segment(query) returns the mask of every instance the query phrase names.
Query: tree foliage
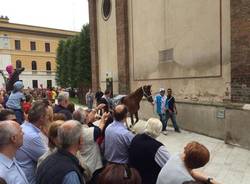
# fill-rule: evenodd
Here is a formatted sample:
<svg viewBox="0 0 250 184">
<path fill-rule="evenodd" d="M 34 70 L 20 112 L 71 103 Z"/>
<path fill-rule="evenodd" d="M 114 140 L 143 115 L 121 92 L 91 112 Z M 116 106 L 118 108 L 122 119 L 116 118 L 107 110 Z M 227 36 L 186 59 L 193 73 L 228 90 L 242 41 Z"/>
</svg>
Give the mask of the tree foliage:
<svg viewBox="0 0 250 184">
<path fill-rule="evenodd" d="M 65 88 L 69 87 L 73 88 L 86 87 L 84 88 L 90 87 L 91 83 L 91 64 L 90 43 L 90 39 L 89 24 L 84 25 L 80 33 L 80 34 L 66 40 L 60 40 L 57 50 L 57 56 L 56 61 L 57 65 L 56 76 L 56 81 L 58 85 Z"/>
</svg>

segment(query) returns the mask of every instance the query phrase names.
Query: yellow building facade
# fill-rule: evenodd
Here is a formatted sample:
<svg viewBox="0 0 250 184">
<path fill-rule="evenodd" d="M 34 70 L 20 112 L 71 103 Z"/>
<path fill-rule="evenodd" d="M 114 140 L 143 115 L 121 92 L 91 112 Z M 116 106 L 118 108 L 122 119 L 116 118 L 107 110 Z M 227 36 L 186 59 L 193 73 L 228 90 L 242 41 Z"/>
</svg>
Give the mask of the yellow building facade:
<svg viewBox="0 0 250 184">
<path fill-rule="evenodd" d="M 14 68 L 23 67 L 26 69 L 20 76 L 20 80 L 24 82 L 25 87 L 36 88 L 41 86 L 46 87 L 56 86 L 55 78 L 56 64 L 56 51 L 60 40 L 69 38 L 75 36 L 78 32 L 63 30 L 41 27 L 26 25 L 10 23 L 9 22 L 7 17 L 3 18 L 0 18 L 0 70 L 5 71 L 6 65 L 12 64 Z M 2 78 L 0 78 L 0 86 L 4 88 L 4 83 Z"/>
</svg>

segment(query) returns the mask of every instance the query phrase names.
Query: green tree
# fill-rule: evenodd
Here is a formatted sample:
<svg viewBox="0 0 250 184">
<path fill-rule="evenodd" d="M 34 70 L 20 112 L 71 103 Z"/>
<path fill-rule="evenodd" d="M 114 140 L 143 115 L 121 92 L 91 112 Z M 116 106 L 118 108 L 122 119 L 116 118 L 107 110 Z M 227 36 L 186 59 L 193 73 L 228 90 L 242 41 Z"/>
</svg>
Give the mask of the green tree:
<svg viewBox="0 0 250 184">
<path fill-rule="evenodd" d="M 91 63 L 90 42 L 90 38 L 89 25 L 87 24 L 83 26 L 83 27 L 79 35 L 74 36 L 74 37 L 60 42 L 57 50 L 57 54 L 56 63 L 57 61 L 56 80 L 58 85 L 65 88 L 68 87 L 86 89 L 91 86 Z"/>
<path fill-rule="evenodd" d="M 64 40 L 60 40 L 59 44 L 58 45 L 57 51 L 56 62 L 56 78 L 55 78 L 58 85 L 61 86 L 63 82 L 62 81 L 62 74 L 63 76 L 62 65 L 63 59 L 62 57 L 64 48 L 65 42 Z"/>
<path fill-rule="evenodd" d="M 63 72 L 62 79 L 62 87 L 66 88 L 69 87 L 70 87 L 70 77 L 71 73 L 70 68 L 70 56 L 69 56 L 71 44 L 71 39 L 67 39 L 63 51 L 62 58 L 63 56 L 62 65 L 62 74 Z"/>
<path fill-rule="evenodd" d="M 69 83 L 71 88 L 77 88 L 78 86 L 77 76 L 79 71 L 79 65 L 78 67 L 77 57 L 79 50 L 79 37 L 78 35 L 71 39 L 71 42 L 69 47 L 68 62 L 70 74 L 69 79 Z"/>
<path fill-rule="evenodd" d="M 78 84 L 82 85 L 86 88 L 91 86 L 91 62 L 90 43 L 90 38 L 89 25 L 87 24 L 83 26 L 83 27 L 79 37 L 79 44 L 78 59 L 79 73 L 77 77 Z"/>
</svg>

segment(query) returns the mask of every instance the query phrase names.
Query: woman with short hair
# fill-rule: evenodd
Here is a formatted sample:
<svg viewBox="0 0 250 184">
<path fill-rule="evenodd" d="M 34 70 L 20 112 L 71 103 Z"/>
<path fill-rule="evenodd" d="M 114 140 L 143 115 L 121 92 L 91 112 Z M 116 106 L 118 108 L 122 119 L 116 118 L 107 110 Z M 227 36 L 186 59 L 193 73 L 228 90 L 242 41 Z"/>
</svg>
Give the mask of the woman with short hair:
<svg viewBox="0 0 250 184">
<path fill-rule="evenodd" d="M 210 154 L 207 148 L 203 145 L 199 143 L 194 141 L 189 143 L 185 146 L 184 151 L 182 154 L 177 154 L 171 157 L 167 163 L 162 169 L 159 174 L 157 181 L 157 184 L 183 184 L 183 182 L 188 181 L 193 181 L 198 180 L 196 181 L 211 183 L 211 184 L 215 183 L 212 178 L 209 178 L 195 171 L 194 170 L 202 167 L 206 165 L 208 162 L 210 158 Z"/>
</svg>

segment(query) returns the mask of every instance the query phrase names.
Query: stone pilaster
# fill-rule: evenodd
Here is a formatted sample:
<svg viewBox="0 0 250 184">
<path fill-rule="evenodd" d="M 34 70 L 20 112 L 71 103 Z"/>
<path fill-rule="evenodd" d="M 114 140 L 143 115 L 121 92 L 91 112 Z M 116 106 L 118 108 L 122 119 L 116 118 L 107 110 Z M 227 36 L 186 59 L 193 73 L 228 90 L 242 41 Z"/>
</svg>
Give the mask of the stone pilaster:
<svg viewBox="0 0 250 184">
<path fill-rule="evenodd" d="M 128 1 L 126 0 L 116 0 L 116 7 L 115 5 L 116 13 L 116 21 L 117 41 L 117 53 L 118 71 L 119 89 L 119 93 L 122 94 L 128 94 L 130 91 L 130 85 L 129 79 L 130 81 L 129 72 L 129 45 L 128 41 L 129 37 L 128 32 Z"/>
<path fill-rule="evenodd" d="M 99 83 L 99 73 L 98 54 L 98 49 L 97 30 L 97 14 L 96 0 L 89 0 L 89 16 L 90 34 L 90 39 L 91 57 L 91 61 L 92 79 L 92 90 L 95 91 L 96 91 L 100 84 Z"/>
</svg>

